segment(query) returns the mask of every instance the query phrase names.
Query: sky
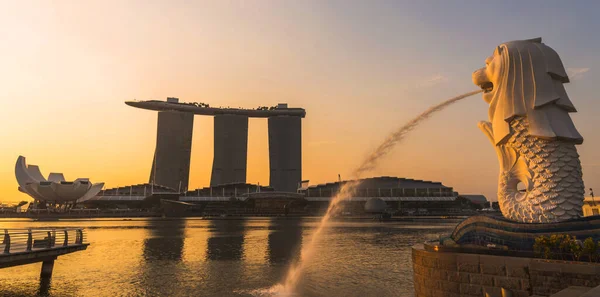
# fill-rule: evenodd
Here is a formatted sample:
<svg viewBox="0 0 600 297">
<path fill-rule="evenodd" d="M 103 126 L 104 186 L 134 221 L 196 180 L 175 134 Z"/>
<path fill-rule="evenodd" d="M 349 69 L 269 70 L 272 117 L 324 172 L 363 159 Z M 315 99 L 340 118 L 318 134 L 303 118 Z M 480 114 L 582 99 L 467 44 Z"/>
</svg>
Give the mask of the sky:
<svg viewBox="0 0 600 297">
<path fill-rule="evenodd" d="M 29 164 L 39 165 L 43 173 L 63 172 L 68 180 L 86 176 L 94 182 L 105 182 L 107 188 L 147 182 L 155 144 L 157 113 L 127 106 L 123 101 L 178 98 L 182 101 L 251 108 L 282 103 L 306 109 L 307 115 L 303 122 L 303 177 L 312 184 L 335 181 L 339 173 L 343 179 L 389 134 L 429 106 L 478 88 L 471 83 L 471 72 L 484 66 L 484 61 L 501 42 L 539 37 L 558 52 L 572 78 L 566 88 L 579 113 L 571 115 L 585 141 L 579 148 L 586 188 L 600 187 L 600 142 L 597 94 L 594 84 L 600 79 L 599 1 L 357 1 L 349 0 L 257 1 L 160 1 L 146 0 L 118 1 L 22 1 L 0 0 L 0 198 L 1 202 L 31 199 L 18 192 L 13 170 L 18 155 L 26 156 Z M 495 201 L 496 197 L 498 166 L 494 150 L 477 126 L 478 121 L 487 119 L 487 104 L 477 95 L 453 105 L 419 126 L 369 176 L 385 175 L 439 181 L 463 194 L 480 193 Z M 209 185 L 213 151 L 213 128 L 212 117 L 195 117 L 190 180 L 190 189 Z M 267 120 L 249 119 L 248 182 L 266 185 L 269 181 Z"/>
</svg>

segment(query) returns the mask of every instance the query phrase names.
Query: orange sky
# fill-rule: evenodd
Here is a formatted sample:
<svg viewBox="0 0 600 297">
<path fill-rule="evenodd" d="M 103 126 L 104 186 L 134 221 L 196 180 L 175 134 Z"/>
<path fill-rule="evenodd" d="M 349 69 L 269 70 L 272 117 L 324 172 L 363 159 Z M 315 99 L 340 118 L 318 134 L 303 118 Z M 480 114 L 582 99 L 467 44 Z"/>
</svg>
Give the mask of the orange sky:
<svg viewBox="0 0 600 297">
<path fill-rule="evenodd" d="M 586 44 L 576 47 L 555 30 L 522 29 L 512 23 L 496 36 L 487 36 L 498 24 L 481 24 L 479 40 L 469 39 L 461 28 L 444 27 L 419 17 L 414 11 L 421 9 L 405 3 L 406 9 L 386 9 L 382 4 L 367 8 L 356 2 L 347 5 L 309 1 L 300 3 L 285 1 L 199 1 L 194 3 L 141 1 L 10 1 L 2 4 L 0 11 L 0 32 L 4 39 L 0 47 L 0 142 L 0 201 L 22 200 L 28 197 L 18 192 L 14 174 L 14 163 L 19 155 L 26 156 L 29 163 L 39 165 L 44 173 L 63 172 L 68 179 L 87 177 L 111 187 L 147 182 L 155 143 L 156 113 L 125 106 L 125 100 L 165 99 L 168 95 L 192 102 L 205 102 L 213 106 L 236 106 L 252 108 L 286 102 L 292 107 L 304 107 L 308 113 L 303 123 L 303 178 L 318 183 L 336 180 L 338 172 L 344 177 L 389 133 L 432 104 L 474 89 L 470 77 L 499 42 L 542 35 L 546 43 L 557 50 L 572 73 L 577 73 L 567 90 L 579 111 L 573 118 L 587 142 L 580 147 L 587 187 L 596 183 L 598 153 L 593 149 L 598 143 L 596 114 L 600 111 L 592 97 L 595 66 L 599 60 L 582 60 L 597 44 Z M 478 95 L 448 108 L 414 131 L 383 163 L 372 175 L 389 175 L 440 181 L 464 193 L 483 193 L 494 200 L 498 167 L 494 151 L 477 127 L 477 121 L 487 119 L 487 106 Z M 212 117 L 195 118 L 190 188 L 208 186 L 212 162 Z M 267 120 L 251 118 L 249 126 L 248 182 L 268 184 Z M 564 30 L 576 32 L 580 28 L 575 25 Z"/>
</svg>

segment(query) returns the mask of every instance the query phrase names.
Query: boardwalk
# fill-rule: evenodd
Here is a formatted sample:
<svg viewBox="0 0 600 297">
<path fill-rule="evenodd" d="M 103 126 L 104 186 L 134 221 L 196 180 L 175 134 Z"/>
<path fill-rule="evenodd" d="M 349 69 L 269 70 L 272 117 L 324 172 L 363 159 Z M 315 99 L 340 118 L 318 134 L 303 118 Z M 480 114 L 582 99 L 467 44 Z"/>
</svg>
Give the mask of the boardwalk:
<svg viewBox="0 0 600 297">
<path fill-rule="evenodd" d="M 0 268 L 3 268 L 40 262 L 42 262 L 41 277 L 49 277 L 51 276 L 55 258 L 59 256 L 78 251 L 85 250 L 89 244 L 85 242 L 85 230 L 82 228 L 34 228 L 30 229 L 4 229 L 4 235 L 0 234 L 0 238 L 3 238 L 0 245 Z"/>
</svg>

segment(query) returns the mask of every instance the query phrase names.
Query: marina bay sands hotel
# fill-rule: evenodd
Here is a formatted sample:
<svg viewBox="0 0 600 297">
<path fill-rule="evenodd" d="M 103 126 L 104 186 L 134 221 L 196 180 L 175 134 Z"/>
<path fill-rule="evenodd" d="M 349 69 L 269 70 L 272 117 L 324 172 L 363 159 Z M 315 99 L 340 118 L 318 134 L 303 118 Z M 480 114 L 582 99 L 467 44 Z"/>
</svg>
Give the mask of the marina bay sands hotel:
<svg viewBox="0 0 600 297">
<path fill-rule="evenodd" d="M 182 191 L 188 188 L 194 115 L 214 116 L 214 155 L 210 185 L 214 186 L 233 183 L 246 183 L 248 131 L 248 117 L 268 118 L 269 159 L 270 171 L 270 186 L 277 191 L 288 192 L 296 192 L 302 177 L 301 120 L 307 114 L 303 108 L 288 108 L 286 104 L 279 104 L 275 107 L 261 107 L 257 109 L 215 108 L 203 103 L 180 103 L 178 98 L 167 98 L 167 101 L 150 100 L 146 101 L 126 101 L 127 105 L 139 108 L 158 111 L 157 140 L 149 182 Z"/>
</svg>

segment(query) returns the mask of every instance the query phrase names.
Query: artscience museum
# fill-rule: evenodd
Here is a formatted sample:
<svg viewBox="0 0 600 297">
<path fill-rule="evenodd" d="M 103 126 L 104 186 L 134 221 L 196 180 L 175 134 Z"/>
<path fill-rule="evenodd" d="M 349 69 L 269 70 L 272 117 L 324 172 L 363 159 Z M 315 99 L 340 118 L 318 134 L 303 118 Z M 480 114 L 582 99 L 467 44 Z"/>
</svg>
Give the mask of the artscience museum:
<svg viewBox="0 0 600 297">
<path fill-rule="evenodd" d="M 45 179 L 37 165 L 27 165 L 25 157 L 19 155 L 15 167 L 15 174 L 19 187 L 19 191 L 27 194 L 35 200 L 34 204 L 36 208 L 44 208 L 67 209 L 73 207 L 76 203 L 80 203 L 90 199 L 97 195 L 104 187 L 104 183 L 100 183 L 92 184 L 88 178 L 78 178 L 73 181 L 66 181 L 63 173 L 51 173 Z"/>
</svg>

